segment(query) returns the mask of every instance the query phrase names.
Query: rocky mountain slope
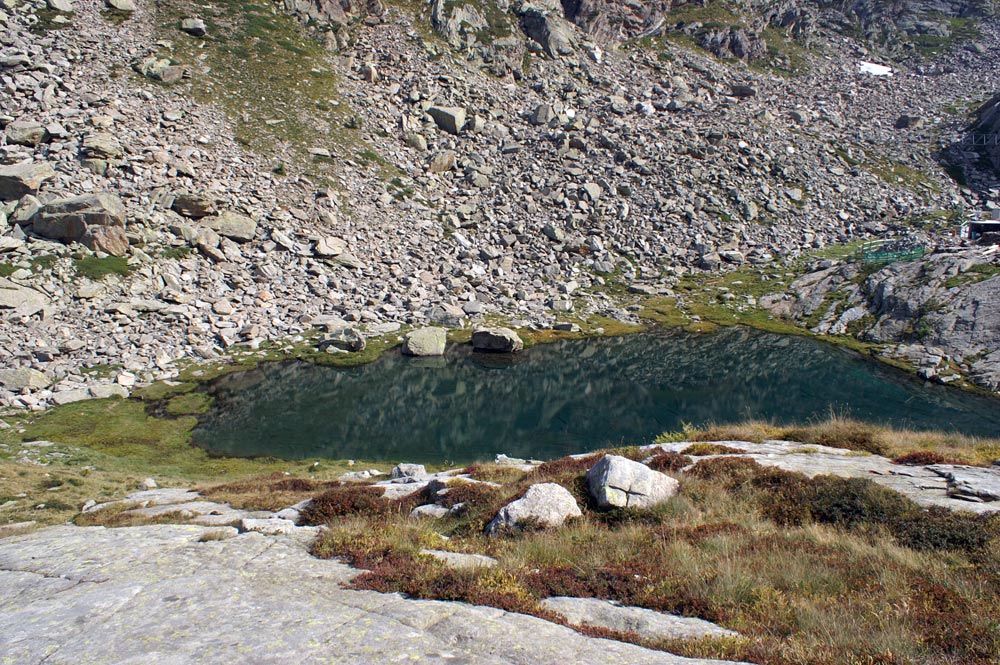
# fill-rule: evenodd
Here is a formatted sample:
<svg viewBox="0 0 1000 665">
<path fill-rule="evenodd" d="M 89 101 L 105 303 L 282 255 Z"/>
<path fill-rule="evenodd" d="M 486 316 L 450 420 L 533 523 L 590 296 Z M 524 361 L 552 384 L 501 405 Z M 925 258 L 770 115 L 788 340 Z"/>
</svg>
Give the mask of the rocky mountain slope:
<svg viewBox="0 0 1000 665">
<path fill-rule="evenodd" d="M 779 3 L 763 14 L 757 3 L 466 3 L 294 2 L 254 5 L 225 0 L 206 6 L 114 0 L 125 12 L 92 0 L 7 1 L 0 10 L 0 199 L 0 272 L 1 406 L 32 407 L 113 392 L 176 373 L 179 360 L 212 358 L 290 338 L 317 324 L 358 326 L 371 335 L 429 322 L 454 326 L 491 316 L 540 327 L 597 314 L 633 321 L 621 291 L 668 292 L 678 275 L 769 263 L 832 243 L 875 236 L 921 223 L 937 228 L 958 206 L 982 206 L 995 175 L 975 168 L 976 154 L 957 152 L 970 163 L 961 188 L 942 170 L 935 153 L 961 140 L 965 111 L 990 96 L 996 80 L 1000 33 L 986 2 L 893 2 L 887 24 L 884 3 Z M 887 30 L 903 48 L 866 38 L 867 25 Z M 870 60 L 892 66 L 891 78 L 864 73 Z M 749 36 L 747 58 L 734 51 L 739 32 Z"/>
</svg>

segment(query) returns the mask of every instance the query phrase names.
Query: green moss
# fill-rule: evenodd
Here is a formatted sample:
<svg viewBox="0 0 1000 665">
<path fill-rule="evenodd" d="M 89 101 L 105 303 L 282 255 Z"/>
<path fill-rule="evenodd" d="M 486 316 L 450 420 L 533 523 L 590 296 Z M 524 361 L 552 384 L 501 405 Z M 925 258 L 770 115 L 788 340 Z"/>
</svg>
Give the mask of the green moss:
<svg viewBox="0 0 1000 665">
<path fill-rule="evenodd" d="M 992 278 L 1000 274 L 1000 265 L 994 264 L 977 264 L 972 266 L 966 271 L 957 275 L 948 278 L 944 283 L 944 288 L 953 288 L 964 285 L 973 284 Z"/>
<path fill-rule="evenodd" d="M 946 21 L 949 25 L 949 36 L 923 35 L 915 35 L 909 38 L 916 51 L 921 57 L 930 58 L 943 54 L 953 49 L 958 44 L 982 38 L 982 33 L 978 26 L 976 19 L 972 17 L 953 17 L 942 14 L 930 14 L 926 18 Z"/>
<path fill-rule="evenodd" d="M 170 384 L 160 381 L 151 384 L 134 392 L 132 397 L 149 402 L 155 402 L 163 400 L 175 395 L 179 395 L 187 393 L 197 388 L 197 383 L 189 382 L 174 383 Z"/>
<path fill-rule="evenodd" d="M 107 378 L 124 367 L 120 364 L 112 364 L 100 363 L 83 367 L 80 370 L 82 374 L 87 375 L 93 378 Z"/>
<path fill-rule="evenodd" d="M 207 412 L 210 408 L 213 401 L 209 395 L 199 392 L 190 392 L 185 394 L 174 396 L 166 404 L 165 410 L 167 414 L 172 416 L 193 415 L 199 415 Z"/>
<path fill-rule="evenodd" d="M 190 415 L 173 418 L 159 418 L 149 414 L 146 404 L 138 400 L 107 399 L 103 400 L 88 400 L 52 408 L 24 422 L 23 440 L 46 440 L 73 446 L 73 454 L 64 463 L 91 467 L 95 472 L 136 474 L 140 478 L 148 476 L 182 478 L 192 481 L 234 477 L 288 470 L 292 464 L 310 468 L 314 462 L 290 462 L 267 458 L 252 459 L 213 457 L 201 449 L 191 445 L 191 433 L 198 420 Z M 327 466 L 335 471 L 347 467 L 327 461 Z"/>
<path fill-rule="evenodd" d="M 8 277 L 16 271 L 17 267 L 9 263 L 0 263 L 0 277 Z"/>
<path fill-rule="evenodd" d="M 79 276 L 98 281 L 110 275 L 126 276 L 130 274 L 131 270 L 125 258 L 112 256 L 101 258 L 94 256 L 82 256 L 74 260 L 74 267 Z"/>
<path fill-rule="evenodd" d="M 162 258 L 179 260 L 188 257 L 193 251 L 191 247 L 187 246 L 182 246 L 178 247 L 172 247 L 161 250 L 160 255 Z"/>
</svg>

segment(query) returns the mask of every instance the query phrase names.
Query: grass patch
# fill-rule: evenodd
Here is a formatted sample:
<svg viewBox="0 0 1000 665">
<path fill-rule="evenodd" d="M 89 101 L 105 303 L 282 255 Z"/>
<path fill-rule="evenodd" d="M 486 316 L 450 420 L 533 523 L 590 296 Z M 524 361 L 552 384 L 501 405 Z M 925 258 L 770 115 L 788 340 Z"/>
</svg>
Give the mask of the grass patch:
<svg viewBox="0 0 1000 665">
<path fill-rule="evenodd" d="M 193 250 L 188 246 L 181 246 L 177 247 L 172 247 L 161 249 L 160 254 L 161 258 L 168 259 L 180 260 L 190 256 Z"/>
<path fill-rule="evenodd" d="M 15 504 L 0 510 L 0 523 L 34 520 L 43 525 L 65 522 L 74 516 L 88 499 L 103 501 L 118 499 L 140 487 L 142 479 L 152 476 L 163 486 L 189 486 L 196 483 L 218 483 L 277 473 L 307 476 L 310 481 L 330 482 L 351 468 L 345 463 L 326 461 L 320 466 L 314 466 L 315 460 L 286 461 L 268 458 L 253 459 L 214 457 L 189 443 L 197 419 L 188 415 L 172 418 L 159 418 L 150 414 L 145 403 L 139 400 L 106 399 L 77 402 L 13 420 L 16 429 L 0 431 L 0 493 L 11 496 Z M 21 443 L 40 440 L 55 442 L 53 446 L 34 449 Z M 27 450 L 30 456 L 40 455 L 36 464 L 23 463 Z"/>
<path fill-rule="evenodd" d="M 81 256 L 74 259 L 74 267 L 78 275 L 94 281 L 99 281 L 110 275 L 115 275 L 123 277 L 128 276 L 132 271 L 125 258 L 112 256 L 101 258 L 94 256 Z"/>
<path fill-rule="evenodd" d="M 942 285 L 946 288 L 953 288 L 966 285 L 978 283 L 994 277 L 1000 274 L 1000 265 L 990 263 L 988 264 L 976 264 L 972 266 L 964 272 L 948 278 Z"/>
<path fill-rule="evenodd" d="M 207 412 L 210 408 L 213 400 L 209 395 L 201 392 L 188 392 L 188 393 L 175 396 L 168 400 L 165 407 L 165 411 L 168 415 L 175 416 L 199 415 Z"/>
</svg>

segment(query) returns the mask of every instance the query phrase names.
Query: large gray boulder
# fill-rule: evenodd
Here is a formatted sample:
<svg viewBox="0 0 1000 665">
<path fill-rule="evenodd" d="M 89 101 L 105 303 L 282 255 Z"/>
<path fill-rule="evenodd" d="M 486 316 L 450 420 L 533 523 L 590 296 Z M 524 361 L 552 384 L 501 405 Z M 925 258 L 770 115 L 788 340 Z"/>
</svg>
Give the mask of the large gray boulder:
<svg viewBox="0 0 1000 665">
<path fill-rule="evenodd" d="M 17 368 L 0 370 L 0 385 L 10 391 L 19 392 L 25 389 L 41 389 L 47 387 L 51 382 L 48 376 L 42 372 L 31 368 Z"/>
<path fill-rule="evenodd" d="M 491 536 L 499 534 L 506 528 L 512 528 L 529 523 L 547 527 L 561 526 L 568 518 L 581 516 L 582 514 L 572 494 L 560 485 L 553 483 L 531 485 L 524 497 L 512 502 L 500 510 L 496 516 L 486 527 L 486 533 Z"/>
<path fill-rule="evenodd" d="M 521 351 L 524 347 L 523 342 L 514 330 L 507 328 L 481 328 L 474 331 L 472 337 L 472 344 L 475 351 L 510 353 Z"/>
<path fill-rule="evenodd" d="M 546 54 L 553 58 L 571 54 L 576 50 L 578 43 L 571 25 L 546 6 L 524 2 L 519 10 L 521 28 L 526 35 L 540 45 L 544 50 Z"/>
<path fill-rule="evenodd" d="M 128 238 L 123 228 L 115 226 L 89 226 L 79 242 L 95 252 L 101 252 L 122 258 L 128 254 L 129 244 Z"/>
<path fill-rule="evenodd" d="M 0 200 L 17 200 L 26 195 L 36 193 L 43 182 L 55 176 L 55 171 L 48 162 L 29 162 L 0 167 Z"/>
<path fill-rule="evenodd" d="M 615 455 L 606 455 L 587 472 L 586 478 L 589 492 L 597 505 L 602 508 L 648 508 L 659 504 L 676 495 L 679 485 L 678 481 L 666 475 L 651 469 L 643 464 Z"/>
<path fill-rule="evenodd" d="M 40 123 L 35 121 L 19 120 L 9 123 L 4 130 L 8 143 L 34 147 L 38 145 L 44 141 L 47 133 L 44 126 Z"/>
<path fill-rule="evenodd" d="M 464 108 L 456 107 L 441 107 L 435 106 L 428 109 L 428 113 L 434 120 L 438 127 L 444 131 L 455 135 L 459 134 L 465 125 L 466 121 L 466 112 Z"/>
<path fill-rule="evenodd" d="M 55 240 L 73 241 L 82 239 L 90 226 L 124 227 L 126 219 L 126 211 L 123 203 L 117 195 L 105 192 L 55 200 L 45 205 L 33 219 L 33 231 L 38 235 Z"/>
<path fill-rule="evenodd" d="M 249 217 L 231 211 L 227 211 L 215 216 L 202 218 L 201 223 L 221 235 L 238 242 L 247 242 L 253 239 L 257 229 L 257 223 Z"/>
<path fill-rule="evenodd" d="M 0 309 L 11 309 L 23 316 L 29 316 L 43 309 L 48 302 L 48 298 L 40 292 L 33 289 L 21 286 L 5 278 L 0 278 Z"/>
<path fill-rule="evenodd" d="M 444 354 L 446 346 L 447 334 L 445 329 L 436 327 L 427 327 L 408 332 L 402 348 L 402 354 L 414 356 L 440 356 Z"/>
</svg>

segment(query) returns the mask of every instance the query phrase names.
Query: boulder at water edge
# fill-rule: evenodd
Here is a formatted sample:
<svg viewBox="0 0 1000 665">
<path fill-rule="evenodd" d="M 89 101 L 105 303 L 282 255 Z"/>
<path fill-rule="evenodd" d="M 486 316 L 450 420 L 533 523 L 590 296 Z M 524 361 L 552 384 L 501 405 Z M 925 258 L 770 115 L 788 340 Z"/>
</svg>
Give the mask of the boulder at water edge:
<svg viewBox="0 0 1000 665">
<path fill-rule="evenodd" d="M 447 340 L 447 334 L 445 329 L 436 327 L 427 327 L 408 332 L 402 348 L 402 354 L 416 356 L 440 356 L 444 354 Z"/>
<path fill-rule="evenodd" d="M 524 345 L 517 333 L 508 328 L 481 328 L 474 331 L 472 337 L 472 344 L 475 351 L 510 353 L 522 350 Z"/>
<path fill-rule="evenodd" d="M 643 464 L 616 455 L 606 455 L 589 470 L 586 476 L 589 493 L 600 508 L 649 508 L 665 501 L 676 494 L 678 489 L 678 481 L 666 475 L 651 469 Z"/>
</svg>

